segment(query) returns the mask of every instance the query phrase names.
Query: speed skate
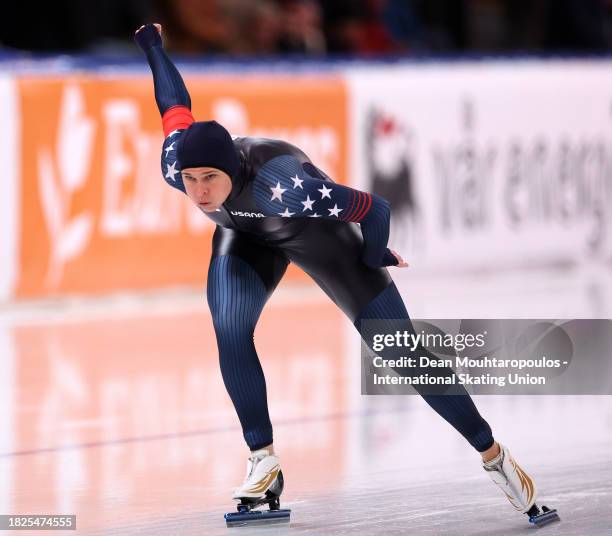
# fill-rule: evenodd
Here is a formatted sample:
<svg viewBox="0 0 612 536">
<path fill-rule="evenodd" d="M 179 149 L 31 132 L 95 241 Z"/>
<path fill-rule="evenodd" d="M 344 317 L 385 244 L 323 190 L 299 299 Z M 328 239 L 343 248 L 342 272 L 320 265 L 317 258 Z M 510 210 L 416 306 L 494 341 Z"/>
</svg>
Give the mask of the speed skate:
<svg viewBox="0 0 612 536">
<path fill-rule="evenodd" d="M 534 504 L 528 512 L 525 513 L 529 516 L 529 522 L 533 524 L 538 527 L 540 527 L 552 522 L 561 520 L 558 514 L 556 509 L 550 509 L 546 506 L 542 505 L 541 510 L 538 506 Z"/>
<path fill-rule="evenodd" d="M 252 453 L 247 462 L 247 470 L 245 479 L 241 487 L 234 492 L 233 499 L 238 500 L 237 512 L 231 512 L 224 515 L 228 527 L 262 524 L 268 524 L 289 523 L 291 509 L 280 509 L 280 496 L 283 490 L 284 484 L 283 476 L 277 455 L 269 454 L 268 450 L 262 449 Z M 263 506 L 265 509 L 256 509 Z"/>
<path fill-rule="evenodd" d="M 560 519 L 556 509 L 549 509 L 546 505 L 540 508 L 536 505 L 537 491 L 535 484 L 530 476 L 519 466 L 511 455 L 507 447 L 500 444 L 500 452 L 495 458 L 487 462 L 483 463 L 483 467 L 493 481 L 503 492 L 514 509 L 527 515 L 531 524 L 540 527 Z"/>
</svg>

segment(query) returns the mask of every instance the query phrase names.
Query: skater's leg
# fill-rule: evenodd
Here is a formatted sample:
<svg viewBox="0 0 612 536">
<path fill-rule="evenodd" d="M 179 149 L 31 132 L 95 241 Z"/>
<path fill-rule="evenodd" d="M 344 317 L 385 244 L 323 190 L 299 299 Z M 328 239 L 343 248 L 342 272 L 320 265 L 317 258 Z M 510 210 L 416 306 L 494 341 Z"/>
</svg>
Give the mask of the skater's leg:
<svg viewBox="0 0 612 536">
<path fill-rule="evenodd" d="M 414 331 L 404 304 L 386 269 L 373 269 L 360 262 L 362 236 L 355 226 L 340 226 L 330 222 L 318 220 L 309 225 L 298 235 L 282 244 L 282 249 L 289 259 L 307 272 L 327 294 L 348 316 L 363 336 L 361 320 L 404 320 L 407 331 Z M 494 441 L 489 425 L 480 415 L 468 393 L 462 386 L 454 386 L 453 395 L 436 395 L 424 394 L 425 401 L 464 436 L 475 449 L 481 453 L 486 471 L 517 510 L 527 513 L 533 523 L 540 525 L 558 518 L 556 511 L 539 511 L 535 504 L 535 486 L 530 478 L 511 457 L 507 449 Z M 442 368 L 435 371 L 440 374 Z M 419 348 L 419 352 L 427 350 Z"/>
<path fill-rule="evenodd" d="M 484 469 L 498 486 L 515 509 L 528 515 L 531 522 L 537 525 L 542 525 L 559 519 L 556 510 L 550 510 L 543 506 L 541 512 L 536 504 L 537 492 L 534 481 L 514 460 L 506 447 L 501 447 L 493 438 L 490 427 L 478 412 L 471 398 L 462 386 L 456 386 L 462 390 L 464 394 L 440 395 L 421 394 L 426 402 L 440 415 L 464 436 L 473 447 L 481 453 Z M 380 321 L 406 319 L 406 329 L 414 331 L 402 300 L 394 284 L 391 284 L 364 308 L 354 321 L 358 330 L 362 320 L 373 319 Z M 423 348 L 418 352 L 427 352 Z"/>
<path fill-rule="evenodd" d="M 406 329 L 413 329 L 403 302 L 386 268 L 370 268 L 361 261 L 363 239 L 357 227 L 319 220 L 309 225 L 294 239 L 283 244 L 282 248 L 290 260 L 305 270 L 347 315 L 361 333 L 361 320 L 372 319 L 380 320 L 393 319 L 406 319 Z M 456 386 L 455 395 L 422 395 L 426 402 L 465 437 L 476 450 L 483 453 L 495 445 L 490 427 L 480 415 L 467 391 L 462 386 Z"/>
<path fill-rule="evenodd" d="M 490 426 L 480 415 L 467 391 L 462 386 L 458 386 L 453 395 L 440 395 L 422 394 L 423 398 L 435 411 L 464 436 L 467 441 L 478 451 L 489 455 L 496 450 Z M 361 320 L 405 320 L 407 329 L 413 330 L 406 308 L 394 283 L 392 283 L 367 305 L 359 314 L 353 323 L 362 334 Z"/>
<path fill-rule="evenodd" d="M 213 254 L 208 272 L 207 295 L 217 340 L 220 364 L 223 380 L 238 415 L 246 443 L 252 451 L 267 447 L 272 450 L 272 427 L 269 418 L 265 378 L 254 346 L 253 333 L 263 307 L 284 273 L 288 262 L 272 250 L 262 246 L 251 244 L 241 235 L 231 230 L 218 228 L 213 239 Z"/>
</svg>

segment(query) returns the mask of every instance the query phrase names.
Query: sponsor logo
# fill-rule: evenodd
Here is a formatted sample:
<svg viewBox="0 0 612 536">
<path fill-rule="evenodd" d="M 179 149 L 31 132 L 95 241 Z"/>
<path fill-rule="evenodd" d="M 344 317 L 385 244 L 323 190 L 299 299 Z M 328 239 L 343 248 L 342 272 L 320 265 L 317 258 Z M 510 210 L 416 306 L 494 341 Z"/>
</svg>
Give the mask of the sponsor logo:
<svg viewBox="0 0 612 536">
<path fill-rule="evenodd" d="M 96 127 L 93 119 L 86 114 L 83 95 L 77 86 L 70 85 L 65 88 L 60 106 L 60 116 L 55 147 L 40 147 L 38 153 L 38 178 L 42 207 L 49 235 L 51 247 L 47 278 L 47 285 L 55 287 L 61 278 L 65 264 L 83 253 L 93 233 L 94 217 L 91 210 L 83 210 L 71 215 L 71 198 L 75 191 L 83 187 L 86 182 L 90 165 Z"/>
<path fill-rule="evenodd" d="M 460 127 L 460 137 L 441 143 L 435 143 L 431 150 L 438 203 L 437 221 L 442 231 L 448 236 L 455 233 L 484 231 L 491 228 L 494 213 L 497 207 L 492 197 L 493 191 L 492 184 L 496 166 L 499 162 L 499 147 L 489 140 L 480 141 L 477 134 L 476 109 L 471 99 L 466 98 L 462 101 L 458 116 Z"/>
<path fill-rule="evenodd" d="M 372 192 L 392 202 L 393 209 L 391 224 L 391 235 L 394 242 L 403 241 L 397 246 L 407 249 L 416 246 L 420 221 L 420 209 L 415 190 L 415 184 L 413 158 L 413 142 L 410 129 L 397 117 L 392 114 L 373 108 L 368 112 L 365 135 L 366 144 L 365 149 L 368 174 L 368 181 Z"/>
<path fill-rule="evenodd" d="M 231 214 L 235 216 L 247 217 L 252 218 L 264 218 L 265 216 L 264 214 L 260 213 L 252 212 L 232 211 L 231 210 Z"/>
<path fill-rule="evenodd" d="M 586 253 L 597 254 L 604 245 L 608 234 L 606 202 L 610 195 L 609 174 L 611 159 L 604 135 L 582 136 L 559 135 L 553 131 L 536 135 L 517 136 L 507 140 L 486 139 L 479 131 L 476 118 L 477 106 L 470 98 L 463 100 L 459 113 L 462 129 L 460 138 L 454 140 L 435 144 L 432 149 L 434 174 L 438 188 L 439 210 L 437 221 L 446 234 L 485 231 L 492 229 L 496 220 L 502 220 L 513 230 L 526 232 L 543 225 L 583 230 Z"/>
<path fill-rule="evenodd" d="M 127 239 L 150 236 L 177 235 L 186 226 L 189 232 L 200 233 L 210 227 L 208 220 L 177 196 L 168 196 L 164 181 L 151 179 L 160 175 L 159 160 L 160 134 L 146 131 L 141 126 L 141 111 L 138 101 L 133 99 L 105 99 L 99 109 L 88 109 L 86 95 L 81 84 L 71 83 L 64 86 L 59 104 L 59 116 L 54 138 L 37 146 L 35 157 L 39 198 L 50 244 L 49 257 L 44 284 L 46 288 L 55 289 L 61 284 L 67 264 L 85 260 L 91 247 L 95 250 L 100 240 Z M 100 207 L 90 200 L 100 198 Z M 84 203 L 84 191 L 90 195 Z"/>
</svg>

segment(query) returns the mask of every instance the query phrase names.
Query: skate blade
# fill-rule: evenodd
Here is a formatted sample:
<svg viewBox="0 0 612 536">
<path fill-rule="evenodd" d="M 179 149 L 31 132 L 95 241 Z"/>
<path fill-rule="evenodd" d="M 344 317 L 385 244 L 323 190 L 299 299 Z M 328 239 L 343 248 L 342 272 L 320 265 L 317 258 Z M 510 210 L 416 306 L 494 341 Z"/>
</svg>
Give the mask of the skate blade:
<svg viewBox="0 0 612 536">
<path fill-rule="evenodd" d="M 530 517 L 529 522 L 533 524 L 537 527 L 541 527 L 548 524 L 556 521 L 560 521 L 560 518 L 558 514 L 556 509 L 551 510 L 543 506 L 543 511 L 539 514 Z"/>
<path fill-rule="evenodd" d="M 238 512 L 226 513 L 224 517 L 226 521 L 227 527 L 276 524 L 289 523 L 290 521 L 290 509 L 281 509 L 277 510 L 268 510 L 260 511 L 254 510 L 247 512 Z"/>
</svg>

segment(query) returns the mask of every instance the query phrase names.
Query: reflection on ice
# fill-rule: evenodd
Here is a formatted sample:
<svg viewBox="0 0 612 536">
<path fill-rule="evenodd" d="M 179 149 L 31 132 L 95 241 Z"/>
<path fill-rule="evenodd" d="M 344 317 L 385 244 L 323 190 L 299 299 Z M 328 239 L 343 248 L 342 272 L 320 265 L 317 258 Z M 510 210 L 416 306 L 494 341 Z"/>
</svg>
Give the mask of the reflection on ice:
<svg viewBox="0 0 612 536">
<path fill-rule="evenodd" d="M 3 512 L 77 513 L 79 528 L 99 534 L 130 534 L 138 530 L 151 534 L 227 534 L 222 514 L 233 509 L 229 493 L 242 479 L 247 453 L 234 412 L 220 377 L 210 317 L 203 303 L 148 305 L 118 312 L 102 300 L 85 306 L 80 312 L 18 309 L 0 314 L 0 506 Z M 265 311 L 254 337 L 267 379 L 269 404 L 286 483 L 282 505 L 293 509 L 291 527 L 269 527 L 241 530 L 241 534 L 382 534 L 410 532 L 421 534 L 481 534 L 522 532 L 527 522 L 516 516 L 479 468 L 478 455 L 418 397 L 360 396 L 359 342 L 353 327 L 317 289 L 280 288 Z M 600 534 L 611 525 L 612 409 L 610 397 L 538 397 L 482 396 L 475 401 L 496 434 L 533 473 L 546 500 L 560 510 L 563 520 L 554 534 Z M 598 274 L 549 274 L 482 276 L 477 279 L 425 277 L 404 271 L 398 281 L 412 317 L 548 318 L 611 317 L 610 288 Z"/>
</svg>

